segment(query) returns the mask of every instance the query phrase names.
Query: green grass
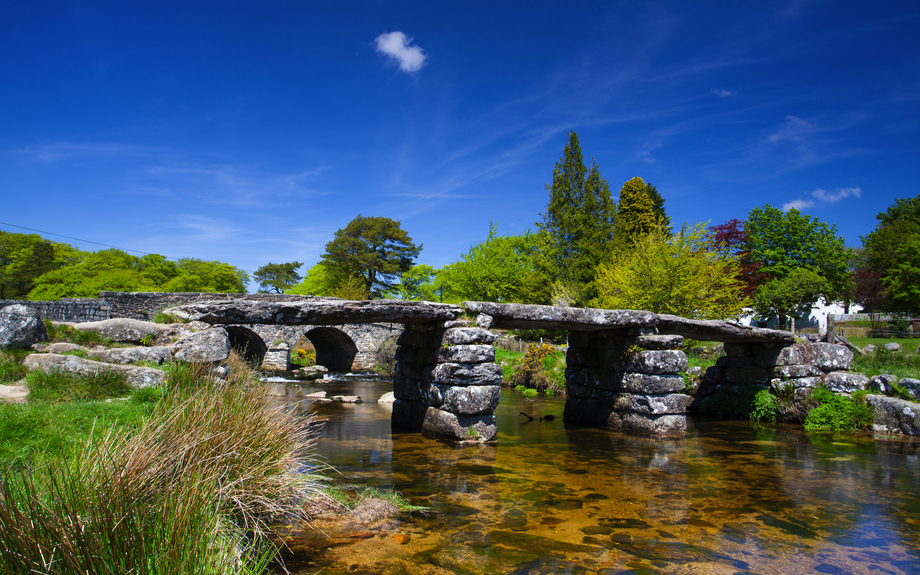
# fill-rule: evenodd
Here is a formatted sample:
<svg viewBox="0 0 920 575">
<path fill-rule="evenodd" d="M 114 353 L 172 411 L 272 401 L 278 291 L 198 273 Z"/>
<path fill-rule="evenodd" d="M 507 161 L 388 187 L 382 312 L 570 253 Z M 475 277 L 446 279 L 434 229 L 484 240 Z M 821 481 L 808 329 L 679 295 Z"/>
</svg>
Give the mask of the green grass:
<svg viewBox="0 0 920 575">
<path fill-rule="evenodd" d="M 854 354 L 851 370 L 864 373 L 869 376 L 884 374 L 891 374 L 901 379 L 905 377 L 920 379 L 920 355 L 912 351 L 889 352 L 880 346 L 877 351 L 866 355 Z"/>
<path fill-rule="evenodd" d="M 29 373 L 24 381 L 30 392 L 28 398 L 29 402 L 91 401 L 111 398 L 124 397 L 130 394 L 131 388 L 122 372 L 115 370 L 105 370 L 86 375 L 78 375 L 62 371 L 52 371 L 48 372 L 37 370 Z"/>
<path fill-rule="evenodd" d="M 56 325 L 48 320 L 43 320 L 45 325 L 49 341 L 52 342 L 68 342 L 87 347 L 97 345 L 104 345 L 108 347 L 112 345 L 111 341 L 92 331 L 81 331 L 66 325 Z"/>
<path fill-rule="evenodd" d="M 348 487 L 327 485 L 319 489 L 325 496 L 350 510 L 355 508 L 362 500 L 371 498 L 385 500 L 393 505 L 403 513 L 412 513 L 416 512 L 424 514 L 430 511 L 430 507 L 414 505 L 399 492 L 391 488 L 377 488 L 352 486 Z"/>
<path fill-rule="evenodd" d="M 22 363 L 25 356 L 29 354 L 27 350 L 9 350 L 7 351 L 0 351 L 0 384 L 9 385 L 14 383 L 26 377 L 28 370 Z"/>
<path fill-rule="evenodd" d="M 495 363 L 502 366 L 503 381 L 510 382 L 512 377 L 516 370 L 516 365 L 520 365 L 523 361 L 524 356 L 524 352 L 519 352 L 496 348 L 495 353 L 496 351 Z"/>
<path fill-rule="evenodd" d="M 867 345 L 871 344 L 881 349 L 888 343 L 897 343 L 902 346 L 902 351 L 916 352 L 917 347 L 920 346 L 920 339 L 904 338 L 869 338 L 847 337 L 848 341 L 863 349 Z"/>
</svg>

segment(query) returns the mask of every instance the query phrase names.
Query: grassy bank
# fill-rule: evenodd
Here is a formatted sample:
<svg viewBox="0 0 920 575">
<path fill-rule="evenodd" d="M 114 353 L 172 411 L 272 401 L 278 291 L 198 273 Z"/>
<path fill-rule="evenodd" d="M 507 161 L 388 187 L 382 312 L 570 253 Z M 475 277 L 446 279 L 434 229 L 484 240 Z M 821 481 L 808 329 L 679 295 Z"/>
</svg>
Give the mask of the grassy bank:
<svg viewBox="0 0 920 575">
<path fill-rule="evenodd" d="M 128 390 L 111 377 L 65 381 L 61 374 L 30 375 L 27 382 L 32 392 L 26 405 L 0 404 L 0 457 L 4 466 L 0 496 L 0 573 L 263 573 L 276 556 L 269 525 L 278 519 L 295 520 L 304 501 L 317 494 L 318 478 L 300 473 L 314 429 L 311 421 L 275 406 L 247 366 L 233 357 L 227 382 L 215 382 L 204 365 L 171 365 L 166 392 Z"/>
<path fill-rule="evenodd" d="M 565 393 L 565 351 L 549 344 L 534 344 L 529 345 L 524 353 L 502 349 L 496 349 L 496 362 L 502 366 L 503 377 L 502 384 L 509 387 L 514 387 L 528 393 Z"/>
</svg>

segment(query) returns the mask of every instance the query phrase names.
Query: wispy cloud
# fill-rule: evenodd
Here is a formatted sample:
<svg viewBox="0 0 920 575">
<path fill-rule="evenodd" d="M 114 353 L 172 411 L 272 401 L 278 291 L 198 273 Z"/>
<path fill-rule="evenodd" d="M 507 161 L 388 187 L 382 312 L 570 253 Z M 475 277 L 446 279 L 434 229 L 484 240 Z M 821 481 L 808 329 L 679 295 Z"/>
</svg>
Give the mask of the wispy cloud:
<svg viewBox="0 0 920 575">
<path fill-rule="evenodd" d="M 796 116 L 787 115 L 783 127 L 768 136 L 767 140 L 771 143 L 775 143 L 785 141 L 791 141 L 798 142 L 802 140 L 815 130 L 815 125 Z"/>
<path fill-rule="evenodd" d="M 721 98 L 725 98 L 733 96 L 736 94 L 734 91 L 727 90 L 722 88 L 712 88 L 710 91 L 711 93 L 720 97 Z"/>
<path fill-rule="evenodd" d="M 397 31 L 381 34 L 375 39 L 377 51 L 387 56 L 390 60 L 394 60 L 398 62 L 400 70 L 409 73 L 416 72 L 424 66 L 427 57 L 423 49 L 416 45 L 411 45 L 413 38 L 407 36 L 402 32 Z"/>
<path fill-rule="evenodd" d="M 818 205 L 832 205 L 843 199 L 851 197 L 856 198 L 861 197 L 862 191 L 860 187 L 854 187 L 850 188 L 838 188 L 833 192 L 829 192 L 823 189 L 817 189 L 810 194 L 811 199 L 799 199 L 784 203 L 782 207 L 783 211 L 787 211 L 793 208 L 799 210 L 806 209 Z"/>
<path fill-rule="evenodd" d="M 58 142 L 20 149 L 20 152 L 36 161 L 45 162 L 54 162 L 77 157 L 136 157 L 147 156 L 165 153 L 159 149 L 115 142 L 88 142 L 84 143 L 76 142 Z"/>
</svg>

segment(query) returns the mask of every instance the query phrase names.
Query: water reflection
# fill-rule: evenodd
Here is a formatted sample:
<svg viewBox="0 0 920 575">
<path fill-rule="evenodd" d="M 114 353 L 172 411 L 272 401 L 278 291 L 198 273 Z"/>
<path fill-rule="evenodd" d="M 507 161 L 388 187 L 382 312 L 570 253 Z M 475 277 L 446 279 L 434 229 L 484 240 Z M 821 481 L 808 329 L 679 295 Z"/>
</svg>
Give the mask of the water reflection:
<svg viewBox="0 0 920 575">
<path fill-rule="evenodd" d="M 390 429 L 390 407 L 375 402 L 390 386 L 380 381 L 321 382 L 316 385 L 332 394 L 360 395 L 366 403 L 355 405 L 333 404 L 306 406 L 328 420 L 318 448 L 325 460 L 340 471 L 345 482 L 398 489 L 416 504 L 432 507 L 431 516 L 406 518 L 396 529 L 410 538 L 401 546 L 390 531 L 326 553 L 302 572 L 445 573 L 912 573 L 920 571 L 920 477 L 917 442 L 828 435 L 805 435 L 798 427 L 760 426 L 744 422 L 695 422 L 686 438 L 635 437 L 605 430 L 568 427 L 561 420 L 563 400 L 530 400 L 506 390 L 496 413 L 500 432 L 496 444 L 468 447 Z"/>
</svg>

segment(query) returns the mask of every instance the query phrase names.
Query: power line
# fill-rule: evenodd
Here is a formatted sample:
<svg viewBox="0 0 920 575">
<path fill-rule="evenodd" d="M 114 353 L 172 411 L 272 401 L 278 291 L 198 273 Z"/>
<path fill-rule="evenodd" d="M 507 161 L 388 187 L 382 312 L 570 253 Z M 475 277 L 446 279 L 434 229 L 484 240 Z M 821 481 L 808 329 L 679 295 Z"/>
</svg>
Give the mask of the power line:
<svg viewBox="0 0 920 575">
<path fill-rule="evenodd" d="M 87 240 L 50 232 L 39 230 L 5 222 L 0 222 L 0 225 L 8 226 L 39 233 L 68 239 L 86 243 L 94 244 L 127 252 L 132 252 L 144 255 L 163 255 L 153 253 L 145 252 L 138 250 L 129 249 L 90 240 Z M 178 261 L 183 258 L 163 256 L 170 260 Z M 256 273 L 250 270 L 245 270 L 241 268 L 236 268 L 251 274 Z"/>
</svg>

